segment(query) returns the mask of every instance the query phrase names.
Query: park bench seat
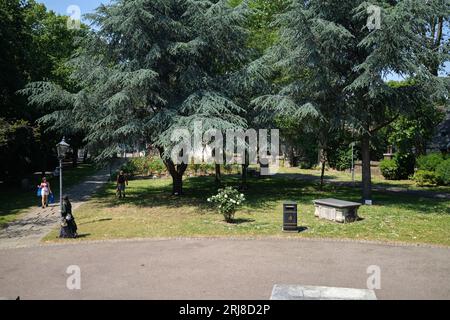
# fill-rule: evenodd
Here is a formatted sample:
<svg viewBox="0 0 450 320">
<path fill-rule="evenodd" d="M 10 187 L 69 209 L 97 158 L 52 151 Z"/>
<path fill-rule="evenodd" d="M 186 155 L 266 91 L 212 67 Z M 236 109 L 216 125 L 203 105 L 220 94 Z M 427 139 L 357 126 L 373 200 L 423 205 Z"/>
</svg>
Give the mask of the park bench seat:
<svg viewBox="0 0 450 320">
<path fill-rule="evenodd" d="M 320 218 L 338 222 L 342 223 L 349 222 L 355 222 L 358 218 L 358 210 L 361 205 L 360 203 L 352 202 L 329 198 L 331 199 L 324 199 L 314 200 L 315 210 L 315 216 Z"/>
</svg>

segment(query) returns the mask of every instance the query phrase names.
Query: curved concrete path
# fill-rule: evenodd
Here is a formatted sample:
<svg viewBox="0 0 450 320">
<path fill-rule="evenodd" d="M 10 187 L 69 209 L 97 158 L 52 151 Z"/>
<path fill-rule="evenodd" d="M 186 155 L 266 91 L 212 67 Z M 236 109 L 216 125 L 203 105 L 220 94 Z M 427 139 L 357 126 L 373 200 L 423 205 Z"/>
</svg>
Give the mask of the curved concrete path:
<svg viewBox="0 0 450 320">
<path fill-rule="evenodd" d="M 365 289 L 368 277 L 367 270 L 370 265 L 379 266 L 381 271 L 381 289 L 376 291 L 377 299 L 450 299 L 450 248 L 400 246 L 338 241 L 268 239 L 264 240 L 200 239 L 169 240 L 147 240 L 99 242 L 49 245 L 10 250 L 0 250 L 0 298 L 43 299 L 243 299 L 269 299 L 274 285 L 306 285 Z M 80 266 L 81 274 L 81 290 L 68 290 L 65 284 L 69 276 L 66 272 L 70 265 Z"/>
<path fill-rule="evenodd" d="M 0 249 L 9 248 L 17 248 L 37 245 L 43 237 L 49 233 L 52 229 L 56 227 L 59 222 L 59 201 L 45 209 L 36 206 L 32 208 L 19 219 L 8 224 L 6 228 L 0 229 Z M 89 177 L 81 183 L 69 189 L 65 194 L 68 194 L 72 202 L 73 210 L 76 210 L 80 205 L 89 200 L 92 194 L 108 181 L 109 177 L 109 170 L 104 169 Z"/>
</svg>

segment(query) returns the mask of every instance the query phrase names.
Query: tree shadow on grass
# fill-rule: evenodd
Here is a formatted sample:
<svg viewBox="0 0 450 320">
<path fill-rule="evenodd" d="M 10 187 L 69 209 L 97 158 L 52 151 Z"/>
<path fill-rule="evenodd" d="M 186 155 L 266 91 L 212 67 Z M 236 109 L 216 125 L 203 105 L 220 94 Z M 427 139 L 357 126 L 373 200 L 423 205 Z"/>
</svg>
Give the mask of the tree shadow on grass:
<svg viewBox="0 0 450 320">
<path fill-rule="evenodd" d="M 434 199 L 422 197 L 416 195 L 398 194 L 389 193 L 383 192 L 374 192 L 375 195 L 374 202 L 375 205 L 381 205 L 385 206 L 388 211 L 391 208 L 398 207 L 403 209 L 417 212 L 421 214 L 437 214 L 450 215 L 450 201 L 446 199 Z"/>
<path fill-rule="evenodd" d="M 80 238 L 87 238 L 91 236 L 91 234 L 89 233 L 82 233 L 84 234 L 79 234 L 77 235 L 77 239 Z"/>
<path fill-rule="evenodd" d="M 229 223 L 233 224 L 238 225 L 242 224 L 255 222 L 255 220 L 253 219 L 244 219 L 240 218 L 238 219 L 234 219 Z"/>
<path fill-rule="evenodd" d="M 296 180 L 309 181 L 320 181 L 320 175 L 311 174 L 299 173 L 279 173 L 275 175 L 277 176 L 275 177 L 292 180 L 294 179 Z M 325 174 L 324 177 L 324 181 L 329 180 L 338 179 L 338 176 L 336 175 Z"/>
<path fill-rule="evenodd" d="M 102 222 L 111 221 L 114 219 L 110 218 L 103 218 L 99 219 L 96 219 L 83 222 L 77 224 L 80 225 L 85 225 L 95 223 Z"/>
<path fill-rule="evenodd" d="M 239 176 L 224 176 L 219 187 L 215 182 L 214 177 L 192 177 L 184 180 L 184 196 L 171 196 L 171 180 L 145 180 L 149 182 L 128 189 L 127 198 L 118 200 L 114 195 L 114 191 L 109 188 L 100 192 L 98 198 L 105 207 L 116 207 L 124 204 L 146 208 L 156 207 L 179 208 L 188 206 L 193 207 L 201 213 L 211 210 L 212 206 L 206 199 L 217 193 L 217 189 L 221 187 L 230 186 L 238 188 L 240 184 Z M 324 198 L 334 198 L 356 202 L 360 202 L 361 196 L 361 191 L 359 187 L 342 186 L 329 183 L 324 185 L 323 189 L 319 190 L 318 184 L 313 179 L 293 179 L 283 175 L 261 178 L 248 178 L 248 190 L 244 191 L 246 199 L 245 208 L 251 210 L 272 210 L 284 201 L 296 201 L 299 205 L 299 211 L 303 205 L 312 205 L 313 200 Z M 416 211 L 426 214 L 431 214 L 436 212 L 450 214 L 448 200 L 428 199 L 415 196 L 400 194 L 388 194 L 380 192 L 374 192 L 374 204 L 386 206 L 386 210 L 399 207 Z"/>
</svg>

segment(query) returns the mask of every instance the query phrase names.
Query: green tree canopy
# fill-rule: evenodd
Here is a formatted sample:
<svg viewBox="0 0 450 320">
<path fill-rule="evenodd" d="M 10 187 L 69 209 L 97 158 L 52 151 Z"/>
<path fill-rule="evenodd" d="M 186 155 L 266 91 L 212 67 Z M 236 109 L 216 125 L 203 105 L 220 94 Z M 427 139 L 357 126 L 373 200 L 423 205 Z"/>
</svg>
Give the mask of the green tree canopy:
<svg viewBox="0 0 450 320">
<path fill-rule="evenodd" d="M 327 138 L 340 128 L 354 132 L 361 140 L 363 167 L 363 199 L 371 199 L 370 150 L 371 137 L 380 129 L 394 121 L 399 115 L 412 113 L 415 106 L 435 100 L 448 98 L 448 79 L 437 77 L 426 61 L 426 57 L 439 57 L 441 65 L 448 57 L 448 49 L 443 45 L 438 56 L 427 43 L 430 17 L 449 17 L 450 2 L 441 0 L 429 1 L 411 0 L 366 2 L 353 0 L 335 1 L 314 0 L 310 1 L 293 0 L 287 12 L 279 16 L 275 24 L 281 28 L 279 40 L 262 61 L 258 68 L 263 70 L 265 61 L 273 61 L 273 68 L 281 69 L 286 75 L 275 94 L 265 95 L 253 101 L 263 113 L 290 116 L 305 124 L 314 120 L 322 147 L 326 150 Z M 384 78 L 392 72 L 414 79 L 412 86 L 391 87 Z M 370 17 L 374 19 L 375 28 L 369 28 Z"/>
<path fill-rule="evenodd" d="M 69 114 L 75 125 L 87 132 L 87 141 L 92 150 L 98 150 L 97 160 L 107 159 L 118 153 L 121 144 L 142 140 L 157 146 L 174 181 L 173 194 L 182 194 L 182 176 L 187 166 L 186 162 L 177 166 L 170 158 L 171 136 L 172 130 L 181 126 L 191 127 L 193 121 L 202 120 L 204 129 L 213 128 L 220 129 L 246 127 L 245 121 L 240 115 L 245 111 L 232 99 L 238 83 L 236 75 L 248 57 L 246 50 L 247 31 L 244 27 L 247 11 L 245 4 L 232 8 L 227 1 L 161 0 L 117 0 L 108 5 L 102 5 L 89 18 L 97 27 L 81 40 L 82 49 L 70 63 L 73 70 L 71 77 L 80 85 L 81 90 L 71 92 L 52 82 L 33 83 L 27 88 L 31 103 L 43 106 L 48 102 L 64 104 L 70 107 L 61 112 L 56 112 L 44 117 L 43 121 L 56 123 Z"/>
<path fill-rule="evenodd" d="M 81 31 L 67 29 L 67 17 L 61 16 L 47 10 L 45 6 L 32 0 L 12 0 L 10 1 L 0 1 L 0 18 L 2 22 L 0 34 L 0 119 L 3 128 L 0 132 L 0 172 L 4 178 L 9 179 L 23 176 L 34 170 L 40 170 L 45 171 L 52 156 L 56 142 L 61 136 L 56 137 L 55 132 L 48 132 L 45 126 L 37 124 L 36 120 L 48 112 L 59 107 L 59 103 L 50 105 L 39 109 L 28 105 L 25 98 L 16 92 L 21 89 L 30 81 L 50 80 L 64 87 L 69 87 L 73 84 L 68 80 L 68 72 L 65 63 L 75 51 L 76 45 L 73 40 Z"/>
</svg>

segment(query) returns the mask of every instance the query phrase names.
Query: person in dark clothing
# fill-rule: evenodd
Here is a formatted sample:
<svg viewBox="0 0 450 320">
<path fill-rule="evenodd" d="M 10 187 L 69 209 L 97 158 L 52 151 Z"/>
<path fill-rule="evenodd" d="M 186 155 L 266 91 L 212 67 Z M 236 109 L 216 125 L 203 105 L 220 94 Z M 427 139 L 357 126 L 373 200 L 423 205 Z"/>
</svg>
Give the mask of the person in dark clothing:
<svg viewBox="0 0 450 320">
<path fill-rule="evenodd" d="M 128 184 L 128 180 L 126 176 L 123 171 L 120 171 L 120 172 L 117 178 L 117 194 L 119 198 L 125 198 L 125 191 L 126 187 Z"/>
<path fill-rule="evenodd" d="M 69 200 L 69 198 L 67 195 L 63 197 L 62 211 L 61 214 L 61 223 L 60 238 L 75 238 L 78 236 L 77 231 L 77 227 L 74 216 L 72 214 L 72 206 Z"/>
</svg>

